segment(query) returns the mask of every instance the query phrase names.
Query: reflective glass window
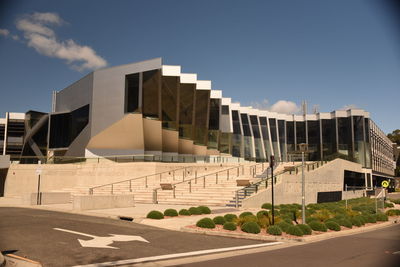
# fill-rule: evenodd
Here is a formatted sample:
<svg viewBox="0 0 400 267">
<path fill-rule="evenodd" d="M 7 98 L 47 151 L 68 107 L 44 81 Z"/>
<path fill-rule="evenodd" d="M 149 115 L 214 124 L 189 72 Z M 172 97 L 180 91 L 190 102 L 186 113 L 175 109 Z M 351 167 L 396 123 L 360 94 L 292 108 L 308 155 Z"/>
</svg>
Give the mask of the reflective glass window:
<svg viewBox="0 0 400 267">
<path fill-rule="evenodd" d="M 192 139 L 193 114 L 194 104 L 195 84 L 180 84 L 179 105 L 179 136 L 185 138 Z"/>
<path fill-rule="evenodd" d="M 125 113 L 134 112 L 139 112 L 139 73 L 133 73 L 135 74 L 130 74 L 125 76 Z"/>
<path fill-rule="evenodd" d="M 178 100 L 179 81 L 179 77 L 175 77 L 163 76 L 162 79 L 162 122 L 163 128 L 168 129 L 177 130 L 178 128 L 177 124 Z"/>
<path fill-rule="evenodd" d="M 311 120 L 307 121 L 308 131 L 308 148 L 309 152 L 308 154 L 309 160 L 314 161 L 320 160 L 320 122 L 319 120 L 315 121 Z"/>
<path fill-rule="evenodd" d="M 153 70 L 149 71 L 143 72 L 142 94 L 143 98 L 142 105 L 143 115 L 144 117 L 159 118 L 160 100 L 160 91 L 161 83 L 160 85 L 161 77 L 160 70 Z"/>
</svg>

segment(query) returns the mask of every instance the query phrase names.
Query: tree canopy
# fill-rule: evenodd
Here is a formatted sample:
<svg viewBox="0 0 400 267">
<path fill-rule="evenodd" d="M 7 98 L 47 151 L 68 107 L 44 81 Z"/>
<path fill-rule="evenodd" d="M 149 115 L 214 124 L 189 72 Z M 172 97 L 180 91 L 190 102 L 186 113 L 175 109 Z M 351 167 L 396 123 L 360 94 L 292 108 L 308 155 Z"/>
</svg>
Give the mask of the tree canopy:
<svg viewBox="0 0 400 267">
<path fill-rule="evenodd" d="M 387 136 L 390 140 L 398 145 L 400 145 L 400 129 L 398 129 L 394 130 L 391 134 L 390 132 Z"/>
</svg>

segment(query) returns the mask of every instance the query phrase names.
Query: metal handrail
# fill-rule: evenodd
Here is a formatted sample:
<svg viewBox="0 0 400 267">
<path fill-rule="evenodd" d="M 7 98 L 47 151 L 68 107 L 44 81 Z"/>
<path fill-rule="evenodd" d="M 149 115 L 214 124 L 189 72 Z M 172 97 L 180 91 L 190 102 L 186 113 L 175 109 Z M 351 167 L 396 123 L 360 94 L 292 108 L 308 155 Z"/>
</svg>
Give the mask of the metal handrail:
<svg viewBox="0 0 400 267">
<path fill-rule="evenodd" d="M 121 183 L 135 181 L 133 180 L 145 179 L 146 185 L 147 188 L 147 178 L 153 176 L 160 176 L 160 182 L 162 174 L 166 173 L 170 173 L 172 172 L 174 176 L 176 171 L 184 170 L 184 176 L 186 172 L 186 169 L 191 168 L 193 167 L 191 166 L 187 167 L 183 167 L 176 169 L 165 171 L 158 173 L 147 175 L 142 176 L 129 179 L 121 181 L 111 183 L 102 185 L 96 186 L 89 188 L 89 194 L 91 195 L 93 194 L 93 190 L 96 189 L 103 187 L 110 186 L 111 184 L 111 193 L 113 193 L 113 185 Z"/>
<path fill-rule="evenodd" d="M 258 187 L 261 183 L 265 182 L 266 184 L 265 188 L 269 187 L 268 186 L 268 180 L 272 180 L 272 177 L 267 175 L 267 176 L 264 180 L 263 178 L 259 181 L 251 184 L 247 186 L 237 190 L 236 189 L 235 196 L 236 207 L 238 207 L 238 198 L 239 192 L 244 191 L 245 195 L 245 198 L 247 195 L 247 190 L 255 187 L 256 194 L 258 191 Z M 317 168 L 324 165 L 323 161 L 314 161 L 316 162 L 308 163 L 306 165 L 307 167 L 307 171 L 310 171 L 309 166 L 313 166 L 313 170 L 315 170 L 314 166 L 317 165 Z M 290 175 L 292 171 L 293 170 L 282 170 L 282 171 L 275 173 L 274 174 L 273 181 L 276 185 L 276 180 L 277 176 L 289 172 Z M 301 164 L 296 164 L 298 165 L 293 166 L 296 170 L 296 175 L 297 173 L 297 169 L 303 165 Z M 266 168 L 269 169 L 269 168 L 270 167 Z"/>
<path fill-rule="evenodd" d="M 174 199 L 176 196 L 175 194 L 176 186 L 182 184 L 186 183 L 189 184 L 189 193 L 193 192 L 192 191 L 192 181 L 194 180 L 196 185 L 198 179 L 203 179 L 203 188 L 207 187 L 206 186 L 205 179 L 209 176 L 214 176 L 215 174 L 216 183 L 217 185 L 219 179 L 218 174 L 221 173 L 227 173 L 227 180 L 229 180 L 229 171 L 233 169 L 237 169 L 237 173 L 236 177 L 238 177 L 240 172 L 240 168 L 242 168 L 242 176 L 244 173 L 244 167 L 248 167 L 250 168 L 250 172 L 253 176 L 254 178 L 257 168 L 257 166 L 261 165 L 263 170 L 265 162 L 261 163 L 258 163 L 250 166 L 240 165 L 235 167 L 229 168 L 219 171 L 212 173 L 206 174 L 199 177 L 197 177 L 197 172 L 195 173 L 195 177 L 188 180 L 175 183 L 172 185 L 173 189 L 173 195 Z M 153 203 L 157 203 L 157 191 L 161 189 L 160 187 L 153 189 Z"/>
</svg>

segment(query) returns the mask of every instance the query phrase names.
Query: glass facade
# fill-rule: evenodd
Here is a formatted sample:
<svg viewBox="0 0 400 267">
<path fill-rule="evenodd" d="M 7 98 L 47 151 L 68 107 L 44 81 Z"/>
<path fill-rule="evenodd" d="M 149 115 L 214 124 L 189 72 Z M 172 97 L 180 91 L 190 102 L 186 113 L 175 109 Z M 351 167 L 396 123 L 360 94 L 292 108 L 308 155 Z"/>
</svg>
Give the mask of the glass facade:
<svg viewBox="0 0 400 267">
<path fill-rule="evenodd" d="M 67 148 L 86 126 L 89 121 L 89 105 L 86 105 L 69 113 L 56 114 L 50 115 L 50 129 L 49 144 L 49 148 Z"/>
<path fill-rule="evenodd" d="M 261 160 L 265 160 L 264 154 L 264 150 L 262 145 L 260 129 L 258 121 L 258 117 L 254 115 L 251 115 L 250 118 L 251 125 L 254 138 L 254 139 L 255 152 L 256 160 L 260 161 Z"/>
<path fill-rule="evenodd" d="M 338 153 L 345 156 L 346 158 L 351 159 L 352 157 L 352 138 L 351 117 L 348 117 L 344 118 L 337 118 L 338 126 L 337 125 L 338 131 Z"/>
<path fill-rule="evenodd" d="M 371 162 L 372 158 L 371 154 L 371 150 L 370 135 L 369 137 L 370 131 L 369 120 L 370 119 L 366 118 L 364 120 L 365 133 L 364 131 L 365 137 L 365 166 L 366 168 L 370 168 L 372 167 Z"/>
<path fill-rule="evenodd" d="M 265 154 L 268 162 L 270 157 L 272 155 L 272 151 L 271 149 L 269 133 L 268 129 L 267 118 L 265 117 L 260 117 L 260 121 L 262 137 L 263 138 Z"/>
<path fill-rule="evenodd" d="M 140 112 L 139 107 L 139 86 L 140 80 L 139 73 L 133 73 L 135 74 L 130 74 L 125 76 L 125 113 L 138 112 Z"/>
<path fill-rule="evenodd" d="M 297 146 L 299 144 L 306 143 L 306 125 L 304 121 L 297 121 L 295 122 L 296 130 L 296 142 Z"/>
<path fill-rule="evenodd" d="M 328 160 L 335 152 L 336 154 L 336 119 L 322 119 L 321 122 L 322 130 L 322 146 L 323 158 L 324 160 Z"/>
<path fill-rule="evenodd" d="M 364 117 L 360 116 L 354 116 L 352 117 L 353 121 L 353 125 L 354 141 L 354 152 L 353 157 L 355 161 L 356 162 L 361 164 L 366 167 L 365 156 L 365 144 L 364 137 L 365 139 L 364 128 Z"/>
<path fill-rule="evenodd" d="M 208 137 L 208 148 L 211 149 L 218 149 L 219 137 L 219 126 L 220 106 L 220 99 L 210 99 L 209 104 L 209 110 L 210 116 L 209 114 Z"/>
<path fill-rule="evenodd" d="M 252 150 L 253 150 L 253 140 L 248 117 L 248 114 L 242 113 L 240 114 L 241 118 L 242 126 L 243 130 L 244 150 L 244 158 L 249 160 L 254 158 Z"/>
<path fill-rule="evenodd" d="M 287 121 L 286 124 L 286 133 L 287 151 L 288 153 L 292 152 L 296 150 L 295 143 L 294 122 L 292 121 Z"/>
<path fill-rule="evenodd" d="M 179 81 L 179 77 L 162 77 L 162 127 L 165 129 L 178 130 L 178 103 Z"/>
<path fill-rule="evenodd" d="M 285 121 L 283 120 L 278 120 L 278 129 L 279 141 L 281 156 L 281 161 L 287 161 L 286 144 L 286 136 Z"/>
<path fill-rule="evenodd" d="M 210 90 L 196 90 L 195 99 L 195 111 L 194 142 L 196 144 L 203 145 L 207 145 L 208 119 L 208 114 L 210 99 Z M 218 116 L 219 118 L 219 113 Z"/>
<path fill-rule="evenodd" d="M 142 91 L 142 98 L 143 96 L 142 105 L 142 112 L 144 117 L 153 118 L 160 118 L 160 107 L 161 107 L 160 103 L 161 99 L 160 100 L 161 92 L 161 74 L 160 70 L 153 70 L 149 71 L 143 72 Z"/>
<path fill-rule="evenodd" d="M 315 121 L 309 120 L 308 122 L 307 120 L 308 136 L 308 149 L 310 152 L 308 153 L 308 157 L 310 161 L 316 161 L 321 160 L 321 156 L 320 133 L 320 122 L 319 120 Z"/>
<path fill-rule="evenodd" d="M 273 153 L 274 156 L 276 161 L 280 160 L 279 150 L 278 141 L 277 130 L 276 119 L 269 118 L 270 133 L 271 141 L 272 141 Z"/>
<path fill-rule="evenodd" d="M 193 133 L 193 122 L 194 102 L 194 98 L 195 94 L 196 86 L 195 84 L 180 84 L 179 97 L 179 137 L 181 138 L 192 139 Z"/>
<path fill-rule="evenodd" d="M 232 110 L 232 122 L 233 126 L 232 145 L 232 155 L 236 157 L 242 157 L 243 153 L 242 142 L 242 132 L 239 115 L 239 112 L 235 110 Z"/>
</svg>

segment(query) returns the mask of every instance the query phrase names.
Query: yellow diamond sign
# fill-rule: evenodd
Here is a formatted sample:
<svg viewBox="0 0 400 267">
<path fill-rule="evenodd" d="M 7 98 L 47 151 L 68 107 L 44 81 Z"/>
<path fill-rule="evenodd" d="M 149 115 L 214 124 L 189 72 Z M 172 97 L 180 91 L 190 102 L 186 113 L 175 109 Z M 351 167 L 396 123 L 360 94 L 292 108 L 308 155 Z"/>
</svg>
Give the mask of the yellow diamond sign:
<svg viewBox="0 0 400 267">
<path fill-rule="evenodd" d="M 383 181 L 382 181 L 381 185 L 383 186 L 381 187 L 387 188 L 389 185 L 389 181 L 385 180 Z"/>
</svg>

